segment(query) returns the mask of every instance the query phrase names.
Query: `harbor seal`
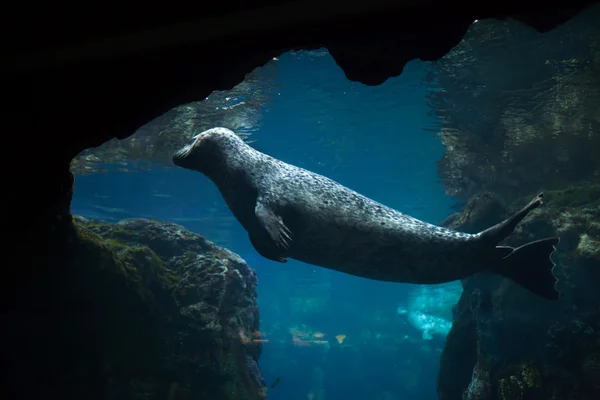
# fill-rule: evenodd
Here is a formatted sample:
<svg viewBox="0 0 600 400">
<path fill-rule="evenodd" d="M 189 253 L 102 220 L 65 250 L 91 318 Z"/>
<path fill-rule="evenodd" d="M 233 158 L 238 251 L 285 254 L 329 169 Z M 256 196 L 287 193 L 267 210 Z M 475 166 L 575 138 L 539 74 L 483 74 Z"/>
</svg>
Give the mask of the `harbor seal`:
<svg viewBox="0 0 600 400">
<path fill-rule="evenodd" d="M 559 238 L 552 237 L 532 242 L 517 248 L 496 245 L 511 233 L 522 219 L 543 201 L 541 193 L 522 209 L 504 221 L 477 234 L 468 234 L 426 223 L 370 199 L 326 177 L 286 163 L 253 149 L 231 130 L 218 127 L 200 133 L 187 145 L 174 153 L 172 159 L 176 166 L 202 173 L 216 185 L 230 210 L 248 233 L 250 241 L 258 253 L 268 259 L 284 263 L 291 258 L 310 264 L 373 280 L 425 284 L 434 284 L 458 280 L 485 271 L 495 273 L 508 278 L 538 295 L 548 299 L 559 298 L 551 257 Z"/>
</svg>

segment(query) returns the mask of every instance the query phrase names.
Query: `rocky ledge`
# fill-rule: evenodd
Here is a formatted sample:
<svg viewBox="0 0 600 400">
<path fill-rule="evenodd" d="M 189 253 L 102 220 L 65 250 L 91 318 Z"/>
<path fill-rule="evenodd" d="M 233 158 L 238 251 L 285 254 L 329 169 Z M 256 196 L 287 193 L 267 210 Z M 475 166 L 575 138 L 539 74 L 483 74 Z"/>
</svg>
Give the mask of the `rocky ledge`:
<svg viewBox="0 0 600 400">
<path fill-rule="evenodd" d="M 561 299 L 555 302 L 541 299 L 501 277 L 480 274 L 463 281 L 464 290 L 457 306 L 457 316 L 449 335 L 442 356 L 438 384 L 439 399 L 502 400 L 553 399 L 600 399 L 600 290 L 600 202 L 597 196 L 586 196 L 598 186 L 589 184 L 546 193 L 544 205 L 533 211 L 507 240 L 506 245 L 516 246 L 548 236 L 557 235 L 561 238 L 558 250 L 553 256 Z M 468 202 L 464 212 L 451 216 L 444 224 L 458 230 L 476 232 L 498 222 L 509 214 L 509 209 L 517 209 L 526 203 L 532 195 L 508 206 L 496 195 L 485 193 L 474 197 Z"/>
<path fill-rule="evenodd" d="M 175 224 L 139 219 L 126 220 L 115 224 L 74 217 L 73 230 L 69 241 L 67 263 L 62 269 L 41 277 L 23 292 L 21 319 L 16 312 L 7 325 L 17 343 L 29 343 L 22 347 L 16 345 L 6 353 L 14 377 L 28 377 L 19 398 L 38 398 L 169 399 L 253 400 L 266 398 L 266 389 L 257 363 L 261 352 L 261 344 L 252 340 L 259 327 L 255 273 L 239 256 Z M 26 375 L 28 361 L 41 359 L 46 366 L 36 365 L 43 376 Z"/>
</svg>

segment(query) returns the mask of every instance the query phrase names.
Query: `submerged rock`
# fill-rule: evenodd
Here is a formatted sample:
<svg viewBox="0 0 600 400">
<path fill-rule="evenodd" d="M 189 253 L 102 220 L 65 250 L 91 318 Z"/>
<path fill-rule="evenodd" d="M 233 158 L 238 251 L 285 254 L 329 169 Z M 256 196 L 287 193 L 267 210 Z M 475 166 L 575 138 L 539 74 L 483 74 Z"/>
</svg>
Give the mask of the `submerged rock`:
<svg viewBox="0 0 600 400">
<path fill-rule="evenodd" d="M 505 244 L 515 246 L 548 236 L 557 235 L 561 238 L 558 251 L 552 256 L 557 265 L 554 271 L 559 280 L 557 285 L 562 297 L 557 301 L 548 301 L 538 297 L 504 278 L 490 274 L 479 274 L 463 280 L 464 291 L 457 305 L 458 312 L 442 355 L 438 384 L 440 399 L 514 400 L 519 399 L 600 399 L 600 316 L 600 293 L 598 289 L 600 281 L 600 205 L 597 201 L 566 204 L 556 200 L 561 198 L 558 193 L 548 193 L 545 204 L 531 213 L 507 240 Z M 474 232 L 498 222 L 510 212 L 495 195 L 477 195 L 469 201 L 464 212 L 450 217 L 445 224 L 455 229 Z M 569 188 L 572 198 L 584 197 L 589 187 Z M 519 208 L 525 202 L 525 198 L 511 208 Z"/>
<path fill-rule="evenodd" d="M 62 276 L 60 315 L 64 318 L 63 339 L 72 343 L 76 357 L 68 362 L 66 369 L 71 375 L 61 374 L 61 387 L 71 387 L 71 391 L 82 398 L 96 397 L 107 399 L 180 399 L 251 400 L 265 398 L 266 388 L 257 364 L 262 345 L 249 339 L 259 327 L 255 272 L 237 255 L 175 224 L 135 219 L 112 224 L 75 217 L 75 232 L 72 238 L 70 262 Z"/>
</svg>

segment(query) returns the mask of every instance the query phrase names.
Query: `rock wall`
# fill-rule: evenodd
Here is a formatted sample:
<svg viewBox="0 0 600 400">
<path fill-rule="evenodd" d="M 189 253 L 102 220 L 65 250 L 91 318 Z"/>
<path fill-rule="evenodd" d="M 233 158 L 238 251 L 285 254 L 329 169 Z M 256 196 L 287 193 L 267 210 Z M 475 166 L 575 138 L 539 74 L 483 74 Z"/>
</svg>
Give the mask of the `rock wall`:
<svg viewBox="0 0 600 400">
<path fill-rule="evenodd" d="M 9 377 L 23 380 L 22 391 L 17 398 L 156 399 L 177 399 L 253 400 L 266 398 L 266 389 L 257 364 L 262 344 L 252 341 L 253 333 L 259 329 L 259 316 L 256 298 L 256 274 L 239 256 L 175 224 L 144 220 L 127 220 L 114 224 L 75 217 L 68 243 L 65 264 L 21 288 L 21 309 L 8 317 L 7 329 L 15 340 L 15 346 L 3 351 L 5 360 L 11 365 Z"/>
<path fill-rule="evenodd" d="M 558 234 L 562 240 L 553 258 L 557 264 L 554 271 L 559 280 L 557 286 L 562 296 L 557 302 L 547 301 L 530 293 L 506 279 L 489 274 L 479 274 L 463 281 L 464 290 L 457 306 L 457 316 L 442 354 L 438 383 L 438 391 L 441 400 L 467 399 L 471 400 L 584 399 L 600 399 L 600 281 L 600 196 L 589 198 L 587 193 L 595 187 L 587 185 L 563 191 L 548 192 L 543 206 L 533 211 L 507 240 L 506 245 L 516 246 L 544 237 Z M 496 195 L 485 193 L 471 198 L 464 212 L 452 216 L 444 223 L 454 229 L 475 232 L 498 222 L 508 215 L 509 208 L 516 209 L 525 204 L 529 197 L 525 197 L 512 206 L 506 206 Z"/>
</svg>

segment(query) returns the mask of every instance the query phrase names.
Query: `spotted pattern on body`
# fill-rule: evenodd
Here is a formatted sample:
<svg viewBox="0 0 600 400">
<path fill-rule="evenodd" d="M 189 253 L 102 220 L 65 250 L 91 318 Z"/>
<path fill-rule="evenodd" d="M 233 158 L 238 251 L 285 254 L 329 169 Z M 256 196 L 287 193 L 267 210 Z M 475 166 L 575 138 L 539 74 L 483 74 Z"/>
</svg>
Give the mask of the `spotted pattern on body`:
<svg viewBox="0 0 600 400">
<path fill-rule="evenodd" d="M 400 282 L 425 283 L 440 283 L 462 278 L 484 269 L 480 262 L 482 249 L 477 235 L 458 232 L 421 221 L 368 198 L 326 177 L 276 159 L 252 148 L 233 132 L 224 128 L 214 128 L 196 136 L 193 142 L 175 154 L 174 161 L 177 165 L 202 172 L 216 184 L 232 212 L 248 232 L 252 243 L 259 253 L 271 259 L 284 262 L 289 258 L 371 279 Z"/>
</svg>

